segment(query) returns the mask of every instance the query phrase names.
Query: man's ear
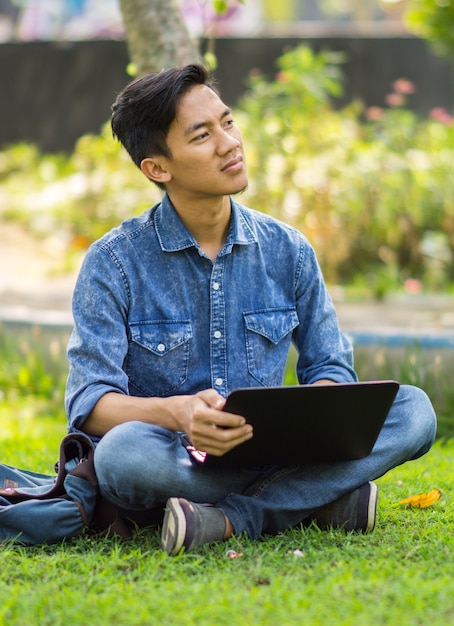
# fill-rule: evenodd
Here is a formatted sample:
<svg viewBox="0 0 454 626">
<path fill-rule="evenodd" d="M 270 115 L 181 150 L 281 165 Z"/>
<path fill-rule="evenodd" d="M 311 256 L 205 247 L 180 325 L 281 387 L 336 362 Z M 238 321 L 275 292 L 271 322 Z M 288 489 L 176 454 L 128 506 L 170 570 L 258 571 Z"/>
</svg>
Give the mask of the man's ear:
<svg viewBox="0 0 454 626">
<path fill-rule="evenodd" d="M 165 160 L 161 157 L 147 157 L 142 160 L 140 166 L 141 171 L 143 172 L 145 176 L 154 182 L 164 184 L 168 183 L 171 179 L 171 174 L 166 167 Z"/>
</svg>

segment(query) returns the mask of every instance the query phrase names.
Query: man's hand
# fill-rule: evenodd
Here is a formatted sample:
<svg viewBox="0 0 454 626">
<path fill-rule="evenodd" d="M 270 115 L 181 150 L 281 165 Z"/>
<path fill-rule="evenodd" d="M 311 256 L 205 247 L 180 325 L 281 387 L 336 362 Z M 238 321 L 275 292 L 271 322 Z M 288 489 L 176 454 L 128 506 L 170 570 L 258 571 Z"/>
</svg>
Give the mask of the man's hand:
<svg viewBox="0 0 454 626">
<path fill-rule="evenodd" d="M 252 438 L 253 434 L 252 426 L 246 423 L 245 418 L 235 414 L 221 411 L 227 401 L 213 389 L 206 389 L 192 396 L 184 396 L 187 410 L 186 415 L 186 422 L 184 430 L 195 448 L 215 456 L 221 456 L 238 445 Z"/>
<path fill-rule="evenodd" d="M 185 431 L 195 448 L 217 456 L 221 455 L 252 437 L 252 426 L 247 424 L 244 417 L 222 411 L 226 401 L 215 389 L 207 389 L 192 395 L 169 396 L 164 398 L 154 397 L 138 397 L 112 392 L 106 394 L 100 399 L 82 426 L 87 434 L 101 436 L 117 425 L 129 421 L 140 421 L 160 426 L 175 431 Z"/>
</svg>

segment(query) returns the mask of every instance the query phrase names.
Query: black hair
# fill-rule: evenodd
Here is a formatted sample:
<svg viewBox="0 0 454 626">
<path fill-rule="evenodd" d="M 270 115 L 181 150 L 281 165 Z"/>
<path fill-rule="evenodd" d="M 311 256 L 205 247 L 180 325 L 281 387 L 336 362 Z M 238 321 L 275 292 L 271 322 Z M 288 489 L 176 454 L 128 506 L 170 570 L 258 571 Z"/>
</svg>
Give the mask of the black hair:
<svg viewBox="0 0 454 626">
<path fill-rule="evenodd" d="M 172 156 L 166 142 L 169 129 L 176 116 L 177 107 L 181 97 L 195 85 L 206 85 L 217 93 L 213 79 L 206 68 L 199 64 L 191 64 L 181 68 L 173 68 L 154 73 L 150 73 L 132 81 L 119 93 L 112 107 L 111 125 L 114 137 L 118 139 L 127 151 L 139 169 L 143 158 L 162 155 L 169 158 Z M 164 188 L 162 184 L 156 183 L 159 187 Z"/>
</svg>

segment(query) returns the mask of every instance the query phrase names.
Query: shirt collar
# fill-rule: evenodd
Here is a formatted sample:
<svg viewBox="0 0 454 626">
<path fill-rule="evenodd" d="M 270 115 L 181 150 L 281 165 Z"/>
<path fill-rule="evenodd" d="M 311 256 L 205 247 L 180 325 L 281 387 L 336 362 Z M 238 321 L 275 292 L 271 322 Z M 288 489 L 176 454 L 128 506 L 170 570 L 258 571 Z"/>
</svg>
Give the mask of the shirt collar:
<svg viewBox="0 0 454 626">
<path fill-rule="evenodd" d="M 200 248 L 192 235 L 187 229 L 176 212 L 167 194 L 165 194 L 155 213 L 155 223 L 156 231 L 162 250 L 168 252 L 175 252 L 186 248 L 193 247 Z M 257 242 L 256 236 L 249 224 L 246 214 L 246 208 L 238 204 L 231 199 L 232 212 L 230 225 L 226 243 L 221 253 L 230 253 L 234 244 L 245 245 Z"/>
</svg>

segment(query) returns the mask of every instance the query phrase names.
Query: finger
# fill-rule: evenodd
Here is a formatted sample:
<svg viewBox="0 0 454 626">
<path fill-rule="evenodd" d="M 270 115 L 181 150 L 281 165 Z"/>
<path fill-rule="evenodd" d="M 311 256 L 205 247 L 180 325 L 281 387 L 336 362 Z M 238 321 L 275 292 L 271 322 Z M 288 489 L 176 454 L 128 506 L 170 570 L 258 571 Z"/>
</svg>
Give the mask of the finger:
<svg viewBox="0 0 454 626">
<path fill-rule="evenodd" d="M 217 426 L 223 428 L 236 428 L 246 425 L 246 420 L 243 416 L 236 414 L 227 412 L 219 411 L 213 418 L 213 423 Z"/>
<path fill-rule="evenodd" d="M 224 407 L 226 400 L 224 397 L 219 394 L 216 390 L 212 389 L 206 389 L 195 394 L 202 400 L 210 407 L 214 409 L 220 410 Z"/>
<path fill-rule="evenodd" d="M 253 435 L 252 431 L 248 431 L 248 432 L 232 440 L 229 440 L 229 442 L 219 442 L 210 446 L 210 449 L 206 449 L 206 452 L 215 456 L 221 456 L 225 454 L 234 448 L 251 439 Z"/>
<path fill-rule="evenodd" d="M 196 439 L 193 443 L 197 448 L 205 451 L 210 454 L 221 455 L 225 453 L 240 444 L 250 439 L 253 435 L 253 431 L 252 426 L 248 424 L 238 428 L 219 428 L 212 424 L 210 428 L 206 429 L 199 433 Z"/>
</svg>

